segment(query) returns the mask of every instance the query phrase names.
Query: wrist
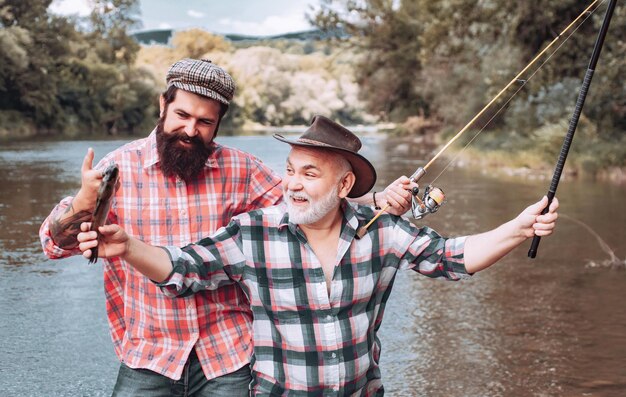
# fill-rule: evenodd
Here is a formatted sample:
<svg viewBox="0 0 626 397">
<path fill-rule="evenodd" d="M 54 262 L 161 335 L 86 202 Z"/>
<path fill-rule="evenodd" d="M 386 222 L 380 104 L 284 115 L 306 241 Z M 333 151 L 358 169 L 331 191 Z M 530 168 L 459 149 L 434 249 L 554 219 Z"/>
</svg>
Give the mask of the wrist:
<svg viewBox="0 0 626 397">
<path fill-rule="evenodd" d="M 132 254 L 134 250 L 135 246 L 134 242 L 134 238 L 129 236 L 126 241 L 124 251 L 120 256 L 123 260 L 128 261 L 131 257 L 132 259 Z"/>
<path fill-rule="evenodd" d="M 75 212 L 84 211 L 89 211 L 89 212 L 93 211 L 93 207 L 92 203 L 85 199 L 83 195 L 82 196 L 81 191 L 79 191 L 75 196 L 71 204 Z"/>
<path fill-rule="evenodd" d="M 381 208 L 380 204 L 377 201 L 376 194 L 378 193 L 374 191 L 372 195 L 373 199 L 373 205 L 376 210 L 380 210 Z M 380 199 L 380 196 L 379 197 Z"/>
</svg>

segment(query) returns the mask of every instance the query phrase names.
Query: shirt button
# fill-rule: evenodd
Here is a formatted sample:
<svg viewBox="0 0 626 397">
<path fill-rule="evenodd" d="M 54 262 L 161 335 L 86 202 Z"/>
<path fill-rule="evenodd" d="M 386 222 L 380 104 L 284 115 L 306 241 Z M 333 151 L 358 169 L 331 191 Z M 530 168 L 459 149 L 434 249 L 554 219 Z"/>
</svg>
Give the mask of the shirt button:
<svg viewBox="0 0 626 397">
<path fill-rule="evenodd" d="M 331 355 L 332 358 L 336 358 L 337 356 L 335 352 L 334 351 Z"/>
<path fill-rule="evenodd" d="M 330 321 L 332 320 L 332 316 L 331 315 L 327 315 L 326 318 L 329 322 Z"/>
</svg>

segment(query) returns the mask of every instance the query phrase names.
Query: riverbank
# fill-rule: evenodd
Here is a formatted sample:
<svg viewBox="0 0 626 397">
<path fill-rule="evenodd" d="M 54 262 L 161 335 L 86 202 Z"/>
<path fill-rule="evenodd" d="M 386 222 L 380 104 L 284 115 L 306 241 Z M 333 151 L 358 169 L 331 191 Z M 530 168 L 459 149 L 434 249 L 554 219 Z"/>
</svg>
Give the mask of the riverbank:
<svg viewBox="0 0 626 397">
<path fill-rule="evenodd" d="M 459 151 L 450 150 L 449 156 L 454 159 L 455 164 L 460 167 L 471 167 L 499 175 L 514 176 L 534 180 L 552 180 L 557 158 L 554 159 L 554 163 L 550 164 L 539 156 L 523 152 L 516 154 L 508 151 L 494 150 L 484 151 L 474 148 Z M 573 159 L 568 158 L 561 175 L 561 180 L 590 178 L 620 185 L 626 185 L 626 166 L 620 167 L 608 167 L 591 172 L 584 169 L 583 165 Z"/>
<path fill-rule="evenodd" d="M 444 154 L 450 159 L 454 159 L 455 166 L 476 168 L 484 172 L 495 174 L 541 180 L 550 180 L 554 171 L 555 163 L 548 163 L 540 154 L 530 153 L 526 151 L 519 151 L 515 153 L 508 151 L 492 149 L 482 149 L 477 146 L 471 146 L 465 149 L 452 146 Z M 405 140 L 411 144 L 427 145 L 435 147 L 445 144 L 440 142 L 439 135 L 431 130 L 421 130 L 413 134 L 398 133 L 400 127 L 394 123 L 380 123 L 376 124 L 365 124 L 346 125 L 349 129 L 363 136 L 385 136 L 392 139 Z M 114 136 L 102 134 L 95 136 L 85 136 L 75 133 L 60 136 L 49 133 L 32 131 L 28 130 L 18 136 L 0 133 L 0 144 L 22 141 L 40 140 L 51 141 L 113 140 L 126 139 L 130 140 L 142 138 L 146 134 L 121 134 Z M 626 166 L 620 167 L 610 167 L 599 169 L 593 171 L 585 170 L 582 164 L 570 155 L 562 174 L 562 179 L 592 178 L 620 185 L 626 185 Z M 305 125 L 266 126 L 255 123 L 248 123 L 236 130 L 220 129 L 220 136 L 258 136 L 278 134 L 284 135 L 301 134 L 309 127 Z M 0 132 L 8 130 L 0 128 Z"/>
</svg>

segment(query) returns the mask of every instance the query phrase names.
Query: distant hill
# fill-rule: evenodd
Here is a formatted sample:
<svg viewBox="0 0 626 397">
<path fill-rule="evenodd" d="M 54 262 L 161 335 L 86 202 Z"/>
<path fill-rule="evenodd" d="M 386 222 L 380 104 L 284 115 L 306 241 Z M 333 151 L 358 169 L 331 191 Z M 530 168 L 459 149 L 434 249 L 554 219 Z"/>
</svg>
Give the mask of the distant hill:
<svg viewBox="0 0 626 397">
<path fill-rule="evenodd" d="M 317 29 L 307 31 L 295 32 L 269 36 L 261 36 L 234 34 L 227 34 L 222 36 L 233 42 L 251 42 L 274 40 L 310 41 L 322 40 L 330 37 L 330 35 Z M 172 29 L 161 29 L 159 30 L 147 30 L 133 33 L 131 36 L 135 38 L 139 43 L 145 45 L 157 44 L 168 45 L 175 31 Z"/>
<path fill-rule="evenodd" d="M 162 29 L 160 30 L 149 30 L 137 32 L 130 35 L 141 44 L 146 45 L 157 44 L 161 44 L 165 45 L 169 44 L 169 42 L 173 34 L 173 29 Z"/>
</svg>

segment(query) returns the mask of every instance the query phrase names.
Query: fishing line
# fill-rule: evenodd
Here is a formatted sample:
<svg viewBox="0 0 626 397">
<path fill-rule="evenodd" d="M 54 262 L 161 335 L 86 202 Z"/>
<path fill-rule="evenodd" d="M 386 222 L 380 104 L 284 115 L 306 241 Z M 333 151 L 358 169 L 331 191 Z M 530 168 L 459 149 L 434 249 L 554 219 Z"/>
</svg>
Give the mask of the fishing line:
<svg viewBox="0 0 626 397">
<path fill-rule="evenodd" d="M 557 48 L 534 72 L 531 77 L 546 63 L 571 36 L 572 34 L 564 35 L 582 19 L 582 22 L 575 27 L 574 32 L 597 10 L 598 6 L 606 0 L 595 0 L 581 13 L 542 50 L 503 88 L 459 131 L 436 153 L 424 167 L 420 167 L 412 174 L 410 178 L 413 182 L 417 182 L 426 174 L 426 170 L 438 159 L 447 148 L 451 145 L 477 121 L 483 114 L 488 109 L 515 83 L 522 81 L 523 83 L 509 99 L 488 121 L 479 131 L 477 136 L 486 126 L 523 87 L 529 79 L 523 80 L 520 78 L 558 41 L 565 36 L 565 40 Z M 418 219 L 429 213 L 433 213 L 438 209 L 445 199 L 442 190 L 429 185 L 424 193 L 424 199 L 414 208 L 413 215 Z M 388 202 L 386 206 L 378 211 L 375 216 L 357 230 L 357 237 L 361 238 L 367 233 L 367 229 L 389 208 L 390 204 Z M 414 196 L 413 203 L 415 204 L 418 191 L 416 187 L 414 190 Z M 430 205 L 425 205 L 423 200 L 427 200 Z M 431 192 L 435 192 L 436 188 L 436 196 L 431 196 Z M 419 210 L 419 214 L 416 213 L 415 208 Z M 450 165 L 449 163 L 444 170 Z M 475 137 L 469 142 L 471 143 Z"/>
<path fill-rule="evenodd" d="M 471 144 L 511 101 L 539 71 L 560 49 L 576 32 L 597 10 L 606 0 L 601 0 L 592 10 L 588 11 L 588 15 L 583 19 L 577 27 L 570 32 L 556 49 L 551 53 L 547 57 L 536 69 L 529 77 L 524 80 L 520 80 L 522 82 L 518 89 L 513 93 L 503 105 L 499 107 L 497 111 L 493 115 L 457 154 L 455 154 L 442 170 L 430 183 L 434 183 L 455 161 Z"/>
</svg>

